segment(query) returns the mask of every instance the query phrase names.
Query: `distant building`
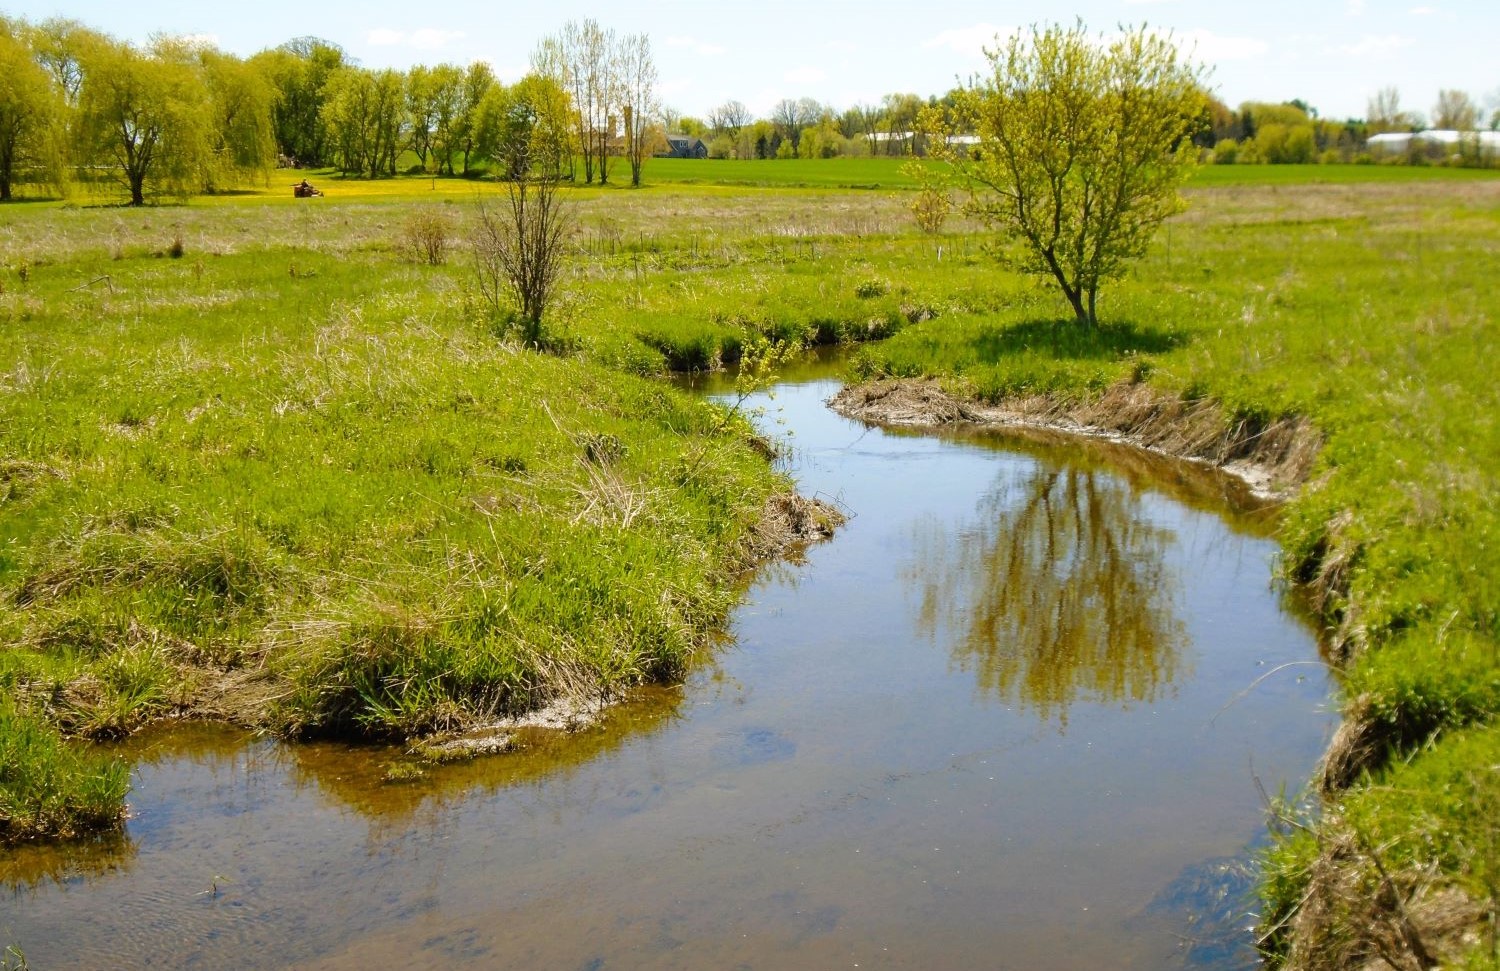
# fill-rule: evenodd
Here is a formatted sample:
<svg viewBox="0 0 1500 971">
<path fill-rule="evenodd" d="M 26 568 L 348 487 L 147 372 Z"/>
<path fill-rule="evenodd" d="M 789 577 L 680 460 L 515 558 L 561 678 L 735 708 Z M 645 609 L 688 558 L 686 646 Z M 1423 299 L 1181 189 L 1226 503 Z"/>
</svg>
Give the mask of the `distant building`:
<svg viewBox="0 0 1500 971">
<path fill-rule="evenodd" d="M 655 157 L 706 159 L 709 154 L 708 146 L 699 138 L 680 134 L 670 134 L 665 136 L 667 144 L 666 150 L 655 153 Z"/>
<path fill-rule="evenodd" d="M 1434 158 L 1470 155 L 1488 162 L 1500 157 L 1500 132 L 1491 131 L 1428 130 L 1420 132 L 1393 132 L 1374 135 L 1367 139 L 1366 146 L 1372 155 L 1389 157 L 1411 155 L 1414 151 Z"/>
</svg>

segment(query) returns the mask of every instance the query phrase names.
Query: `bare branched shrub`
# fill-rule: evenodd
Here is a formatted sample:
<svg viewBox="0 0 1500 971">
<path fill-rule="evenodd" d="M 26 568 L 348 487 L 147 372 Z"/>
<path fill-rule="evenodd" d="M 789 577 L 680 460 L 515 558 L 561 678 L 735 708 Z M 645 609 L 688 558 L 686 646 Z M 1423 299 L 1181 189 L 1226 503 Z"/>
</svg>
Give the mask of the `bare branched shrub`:
<svg viewBox="0 0 1500 971">
<path fill-rule="evenodd" d="M 514 319 L 526 344 L 540 343 L 542 317 L 557 282 L 563 254 L 566 217 L 557 197 L 557 179 L 545 177 L 536 179 L 523 178 L 507 183 L 507 205 L 493 209 L 481 198 L 475 200 L 478 220 L 471 244 L 481 294 L 496 320 L 505 320 L 512 305 L 520 312 Z"/>
<path fill-rule="evenodd" d="M 443 211 L 435 207 L 424 207 L 412 211 L 403 224 L 399 244 L 404 252 L 414 261 L 436 266 L 446 262 L 451 227 L 449 218 Z"/>
</svg>

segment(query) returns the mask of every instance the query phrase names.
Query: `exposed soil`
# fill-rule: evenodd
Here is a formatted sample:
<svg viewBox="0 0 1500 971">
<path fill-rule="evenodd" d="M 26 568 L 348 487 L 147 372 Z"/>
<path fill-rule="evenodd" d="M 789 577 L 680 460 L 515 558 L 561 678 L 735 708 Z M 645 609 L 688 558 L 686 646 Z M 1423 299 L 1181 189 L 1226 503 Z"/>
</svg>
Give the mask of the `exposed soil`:
<svg viewBox="0 0 1500 971">
<path fill-rule="evenodd" d="M 563 697 L 530 712 L 491 723 L 474 726 L 458 732 L 444 733 L 417 740 L 410 745 L 412 754 L 430 761 L 442 762 L 507 752 L 515 745 L 517 731 L 529 728 L 565 732 L 578 731 L 594 725 L 608 705 L 604 700 Z"/>
<path fill-rule="evenodd" d="M 957 399 L 932 380 L 894 379 L 843 388 L 830 402 L 832 409 L 847 417 L 880 424 L 934 427 L 961 421 L 985 425 L 1050 429 L 1133 444 L 1166 455 L 1211 464 L 1245 481 L 1257 495 L 1284 499 L 1307 479 L 1323 439 L 1309 421 L 1289 417 L 1266 425 L 1246 421 L 1230 422 L 1218 404 L 1206 399 L 1191 400 L 1173 396 L 1141 384 L 1119 383 L 1096 397 L 1081 401 L 1062 400 L 1043 395 L 1014 398 L 996 406 Z"/>
<path fill-rule="evenodd" d="M 831 538 L 835 530 L 846 522 L 846 516 L 834 506 L 818 498 L 801 496 L 795 493 L 781 493 L 769 497 L 756 524 L 751 530 L 745 544 L 745 553 L 749 566 L 776 559 L 797 560 L 808 545 Z"/>
</svg>

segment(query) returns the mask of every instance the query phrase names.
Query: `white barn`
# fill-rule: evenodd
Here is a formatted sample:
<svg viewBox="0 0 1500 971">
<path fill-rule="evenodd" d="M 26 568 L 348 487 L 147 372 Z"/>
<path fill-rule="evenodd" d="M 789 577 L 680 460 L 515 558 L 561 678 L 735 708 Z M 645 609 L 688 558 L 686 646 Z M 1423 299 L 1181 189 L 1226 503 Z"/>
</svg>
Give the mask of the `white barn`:
<svg viewBox="0 0 1500 971">
<path fill-rule="evenodd" d="M 1372 154 L 1390 156 L 1407 154 L 1414 150 L 1421 151 L 1433 156 L 1448 156 L 1461 154 L 1467 150 L 1476 152 L 1485 161 L 1492 161 L 1500 155 L 1500 131 L 1487 131 L 1428 130 L 1420 132 L 1395 132 L 1378 134 L 1370 137 L 1366 144 Z"/>
</svg>

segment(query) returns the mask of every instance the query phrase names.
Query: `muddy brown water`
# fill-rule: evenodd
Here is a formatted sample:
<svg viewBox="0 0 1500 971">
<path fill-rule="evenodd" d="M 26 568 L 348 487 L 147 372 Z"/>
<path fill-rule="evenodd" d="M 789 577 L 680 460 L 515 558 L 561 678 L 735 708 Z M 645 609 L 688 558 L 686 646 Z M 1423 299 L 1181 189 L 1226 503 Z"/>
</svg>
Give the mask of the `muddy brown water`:
<svg viewBox="0 0 1500 971">
<path fill-rule="evenodd" d="M 723 645 L 679 687 L 644 690 L 594 729 L 562 738 L 537 733 L 522 752 L 439 769 L 410 784 L 382 781 L 397 751 L 326 744 L 285 745 L 202 724 L 152 733 L 129 744 L 137 765 L 124 837 L 67 848 L 26 847 L 0 854 L 0 942 L 21 948 L 32 968 L 957 968 L 1237 968 L 1252 965 L 1245 863 L 1263 828 L 1259 785 L 1295 789 L 1309 776 L 1333 723 L 1315 633 L 1273 583 L 1267 517 L 1233 482 L 1193 467 L 1103 445 L 977 433 L 915 434 L 866 429 L 823 408 L 837 384 L 814 373 L 783 384 L 765 405 L 768 427 L 791 436 L 790 468 L 805 491 L 840 501 L 852 520 L 799 564 L 768 567 L 751 584 Z"/>
</svg>

